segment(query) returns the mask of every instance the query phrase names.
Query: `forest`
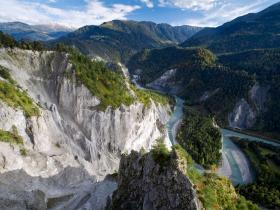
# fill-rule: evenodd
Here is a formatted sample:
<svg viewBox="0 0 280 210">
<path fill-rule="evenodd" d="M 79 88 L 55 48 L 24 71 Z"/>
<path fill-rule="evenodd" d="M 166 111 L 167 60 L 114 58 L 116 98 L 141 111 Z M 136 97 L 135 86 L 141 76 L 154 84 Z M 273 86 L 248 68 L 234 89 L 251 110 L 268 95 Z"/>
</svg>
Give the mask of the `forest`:
<svg viewBox="0 0 280 210">
<path fill-rule="evenodd" d="M 204 116 L 196 111 L 188 107 L 186 107 L 184 111 L 184 118 L 177 136 L 178 143 L 187 151 L 196 162 L 207 168 L 218 165 L 221 158 L 221 155 L 220 151 L 222 147 L 221 136 L 219 129 L 213 126 L 213 119 L 208 116 Z"/>
</svg>

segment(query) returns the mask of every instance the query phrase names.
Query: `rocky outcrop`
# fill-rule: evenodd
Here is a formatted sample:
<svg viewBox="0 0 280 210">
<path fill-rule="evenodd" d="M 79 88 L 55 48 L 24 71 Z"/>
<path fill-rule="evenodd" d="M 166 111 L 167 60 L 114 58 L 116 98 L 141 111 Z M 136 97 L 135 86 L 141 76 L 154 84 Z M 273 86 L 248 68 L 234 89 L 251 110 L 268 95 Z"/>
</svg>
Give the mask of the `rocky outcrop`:
<svg viewBox="0 0 280 210">
<path fill-rule="evenodd" d="M 133 152 L 127 156 L 123 155 L 121 161 L 118 177 L 118 188 L 113 195 L 112 200 L 108 206 L 108 209 L 129 210 L 150 210 L 161 209 L 183 210 L 181 209 L 189 210 L 198 209 L 196 200 L 196 196 L 191 183 L 188 178 L 184 174 L 184 166 L 180 164 L 176 153 L 172 151 L 170 160 L 164 164 L 158 163 L 154 160 L 153 155 L 149 153 L 142 155 L 136 152 Z"/>
<path fill-rule="evenodd" d="M 256 83 L 249 92 L 250 99 L 253 103 L 257 112 L 260 112 L 265 111 L 266 107 L 265 104 L 266 106 L 268 92 L 270 88 L 269 86 L 261 86 L 257 83 Z"/>
<path fill-rule="evenodd" d="M 30 190 L 41 190 L 45 201 L 63 196 L 54 209 L 58 209 L 62 206 L 70 206 L 66 209 L 75 209 L 71 203 L 80 202 L 79 206 L 86 205 L 87 209 L 99 209 L 105 205 L 106 198 L 111 194 L 113 190 L 101 190 L 103 199 L 98 206 L 94 206 L 95 201 L 88 204 L 84 201 L 97 199 L 94 189 L 89 187 L 87 193 L 81 194 L 74 190 L 88 184 L 81 179 L 73 184 L 60 184 L 69 174 L 65 172 L 65 176 L 59 176 L 67 167 L 78 168 L 76 175 L 87 173 L 91 178 L 92 187 L 98 181 L 102 181 L 106 175 L 114 172 L 118 169 L 121 153 L 144 148 L 148 151 L 156 139 L 165 135 L 166 131 L 162 131 L 157 125 L 165 125 L 169 117 L 170 108 L 153 103 L 148 107 L 136 102 L 130 106 L 122 106 L 117 109 L 108 108 L 104 111 L 100 111 L 96 108 L 100 102 L 98 98 L 94 97 L 85 86 L 75 79 L 75 74 L 65 76 L 65 71 L 70 72 L 74 70 L 66 54 L 55 52 L 38 52 L 18 50 L 0 49 L 0 64 L 10 70 L 11 75 L 17 82 L 33 99 L 41 108 L 41 115 L 36 117 L 26 118 L 21 110 L 15 110 L 0 101 L 0 129 L 9 131 L 14 124 L 23 138 L 27 154 L 23 157 L 19 147 L 0 142 L 0 173 L 12 173 L 16 170 L 21 170 L 32 178 L 37 177 L 51 179 L 56 176 L 60 177 L 47 189 L 41 187 L 41 180 L 36 178 L 32 183 L 34 187 Z M 29 192 L 30 188 L 23 185 L 21 192 Z M 18 179 L 19 185 L 24 183 L 25 179 Z M 110 189 L 114 189 L 113 183 Z M 70 200 L 69 194 L 73 195 Z M 103 182 L 98 182 L 101 186 Z"/>
<path fill-rule="evenodd" d="M 233 111 L 229 115 L 228 122 L 229 120 L 229 126 L 233 128 L 243 129 L 247 129 L 253 127 L 256 122 L 257 118 L 261 112 L 262 113 L 266 109 L 265 104 L 267 100 L 267 95 L 269 88 L 270 87 L 263 87 L 256 83 L 251 89 L 249 92 L 249 98 L 250 99 L 246 100 L 244 98 L 237 102 L 235 106 Z"/>
<path fill-rule="evenodd" d="M 256 116 L 254 110 L 253 110 L 245 99 L 241 99 L 235 106 L 234 110 L 229 116 L 229 123 L 230 127 L 235 128 L 245 129 L 253 126 L 254 122 L 255 124 Z"/>
<path fill-rule="evenodd" d="M 164 74 L 154 81 L 146 85 L 149 87 L 153 89 L 162 91 L 167 92 L 171 94 L 178 94 L 181 88 L 181 86 L 180 82 L 176 81 L 175 77 L 177 72 L 177 69 L 173 69 L 166 71 Z"/>
</svg>

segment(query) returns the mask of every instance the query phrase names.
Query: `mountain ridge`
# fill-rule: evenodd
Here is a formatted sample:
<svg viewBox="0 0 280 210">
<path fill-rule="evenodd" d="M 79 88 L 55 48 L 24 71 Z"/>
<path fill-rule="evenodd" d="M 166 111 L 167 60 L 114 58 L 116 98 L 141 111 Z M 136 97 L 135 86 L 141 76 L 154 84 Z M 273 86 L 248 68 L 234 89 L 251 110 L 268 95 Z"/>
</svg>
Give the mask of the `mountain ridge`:
<svg viewBox="0 0 280 210">
<path fill-rule="evenodd" d="M 215 53 L 221 53 L 234 52 L 251 49 L 269 48 L 273 48 L 280 47 L 280 38 L 279 34 L 280 30 L 280 25 L 278 24 L 280 20 L 280 3 L 277 3 L 258 13 L 251 13 L 237 18 L 218 27 L 214 28 L 206 28 L 199 32 L 188 40 L 181 44 L 181 46 L 186 47 L 192 47 L 197 46 L 204 47 L 209 49 Z"/>
<path fill-rule="evenodd" d="M 145 48 L 159 48 L 177 44 L 183 40 L 188 38 L 201 29 L 201 28 L 186 26 L 178 26 L 174 27 L 167 24 L 158 24 L 150 22 L 144 22 L 113 20 L 115 21 L 106 22 L 98 26 L 91 25 L 82 27 L 75 31 L 50 43 L 51 44 L 55 44 L 60 42 L 77 47 L 80 50 L 91 57 L 100 57 L 106 60 L 110 60 L 126 62 L 130 56 Z"/>
<path fill-rule="evenodd" d="M 17 40 L 47 41 L 52 39 L 56 39 L 72 31 L 73 29 L 60 25 L 56 24 L 40 25 L 30 25 L 22 22 L 16 21 L 14 22 L 4 22 L 0 23 L 0 31 L 1 31 L 8 34 L 12 36 Z"/>
</svg>

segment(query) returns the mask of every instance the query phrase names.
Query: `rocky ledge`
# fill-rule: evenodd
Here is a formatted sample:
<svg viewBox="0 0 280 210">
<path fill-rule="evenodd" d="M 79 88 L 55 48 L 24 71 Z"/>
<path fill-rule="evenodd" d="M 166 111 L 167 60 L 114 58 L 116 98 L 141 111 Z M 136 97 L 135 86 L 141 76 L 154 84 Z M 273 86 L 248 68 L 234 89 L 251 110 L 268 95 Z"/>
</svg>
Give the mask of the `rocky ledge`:
<svg viewBox="0 0 280 210">
<path fill-rule="evenodd" d="M 114 209 L 137 210 L 143 209 L 148 210 L 160 209 L 163 210 L 171 209 L 176 210 L 183 210 L 181 209 L 189 210 L 198 209 L 196 195 L 192 184 L 188 178 L 184 173 L 186 165 L 182 163 L 175 151 L 172 151 L 169 155 L 167 159 L 159 158 L 155 158 L 153 152 L 142 154 L 134 151 L 129 155 L 122 155 L 118 177 L 118 189 L 113 194 L 112 200 L 108 202 L 107 209 L 114 210 Z"/>
</svg>

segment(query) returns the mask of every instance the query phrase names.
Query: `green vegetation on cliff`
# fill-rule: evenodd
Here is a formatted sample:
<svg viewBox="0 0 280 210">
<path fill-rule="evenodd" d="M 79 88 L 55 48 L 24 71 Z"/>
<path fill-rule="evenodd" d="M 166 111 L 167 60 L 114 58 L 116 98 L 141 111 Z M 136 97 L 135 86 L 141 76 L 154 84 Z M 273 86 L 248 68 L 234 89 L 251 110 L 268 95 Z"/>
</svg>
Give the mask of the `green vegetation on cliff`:
<svg viewBox="0 0 280 210">
<path fill-rule="evenodd" d="M 194 185 L 196 191 L 199 199 L 202 202 L 204 209 L 209 210 L 218 209 L 216 210 L 221 210 L 225 209 L 230 210 L 256 210 L 259 208 L 251 202 L 246 200 L 245 198 L 237 194 L 233 186 L 229 180 L 225 178 L 218 177 L 217 175 L 209 173 L 202 175 L 197 171 L 193 165 L 192 157 L 179 145 L 175 145 L 173 148 L 177 153 L 180 160 L 181 164 L 186 164 L 186 168 L 185 172 Z"/>
<path fill-rule="evenodd" d="M 1 77 L 6 80 L 12 84 L 16 84 L 16 83 L 12 78 L 8 70 L 9 69 L 7 69 L 0 65 L 0 77 Z"/>
<path fill-rule="evenodd" d="M 82 54 L 77 50 L 63 46 L 64 45 L 58 45 L 56 50 L 68 52 L 70 56 L 70 60 L 74 67 L 75 73 L 79 81 L 87 87 L 92 94 L 100 99 L 101 103 L 98 108 L 103 111 L 109 106 L 115 109 L 119 107 L 123 104 L 128 106 L 138 100 L 146 106 L 150 104 L 152 99 L 154 102 L 165 105 L 169 103 L 169 97 L 163 95 L 152 91 L 142 89 L 138 89 L 133 85 L 126 81 L 126 79 L 120 71 L 113 71 L 107 67 L 105 63 L 100 61 L 95 61 L 91 60 L 86 56 Z M 67 72 L 64 74 L 68 77 L 71 77 L 72 72 Z M 136 94 L 134 96 L 128 88 L 130 88 Z"/>
<path fill-rule="evenodd" d="M 213 126 L 213 119 L 210 117 L 204 116 L 198 112 L 194 111 L 187 107 L 185 110 L 185 116 L 179 131 L 177 135 L 177 139 L 179 143 L 183 146 L 196 162 L 204 166 L 205 167 L 210 168 L 211 166 L 218 165 L 219 161 L 220 161 L 221 155 L 220 151 L 222 147 L 221 136 L 219 129 Z"/>
<path fill-rule="evenodd" d="M 151 151 L 153 156 L 153 159 L 158 163 L 161 165 L 165 165 L 170 159 L 170 152 L 166 147 L 163 139 L 158 139 L 156 143 L 157 144 L 154 144 Z"/>
<path fill-rule="evenodd" d="M 23 144 L 23 140 L 21 136 L 18 133 L 18 131 L 16 127 L 14 126 L 13 125 L 11 133 L 10 131 L 5 131 L 0 129 L 0 141 L 14 144 L 21 144 L 21 145 Z"/>
<path fill-rule="evenodd" d="M 280 209 L 280 182 L 279 184 L 280 176 L 280 148 L 263 143 L 257 142 L 251 142 L 245 141 L 235 140 L 235 142 L 244 152 L 249 159 L 256 173 L 256 180 L 254 183 L 247 185 L 238 187 L 238 191 L 248 199 L 254 202 L 266 207 L 270 209 Z"/>
<path fill-rule="evenodd" d="M 164 105 L 170 104 L 172 99 L 168 96 L 162 94 L 151 90 L 141 89 L 138 88 L 133 85 L 130 85 L 131 88 L 136 95 L 137 99 L 142 103 L 147 106 L 148 105 L 151 103 L 151 98 L 154 102 Z"/>
<path fill-rule="evenodd" d="M 28 95 L 26 91 L 20 89 L 20 88 L 16 87 L 16 83 L 15 82 L 11 77 L 9 73 L 5 68 L 0 66 L 0 77 L 1 77 L 7 81 L 1 80 L 0 81 L 0 99 L 4 102 L 9 106 L 15 108 L 20 108 L 24 113 L 27 117 L 36 116 L 40 115 L 40 111 L 38 107 Z"/>
<path fill-rule="evenodd" d="M 87 57 L 83 55 L 77 51 L 72 49 L 70 55 L 70 62 L 74 65 L 75 73 L 79 81 L 83 83 L 90 91 L 90 92 L 101 100 L 101 103 L 99 107 L 101 110 L 105 110 L 108 106 L 112 106 L 114 108 L 118 108 L 121 104 L 128 105 L 132 104 L 134 102 L 134 98 L 131 95 L 126 85 L 124 76 L 118 72 L 114 72 L 106 68 L 105 64 L 102 62 L 92 61 Z"/>
</svg>

